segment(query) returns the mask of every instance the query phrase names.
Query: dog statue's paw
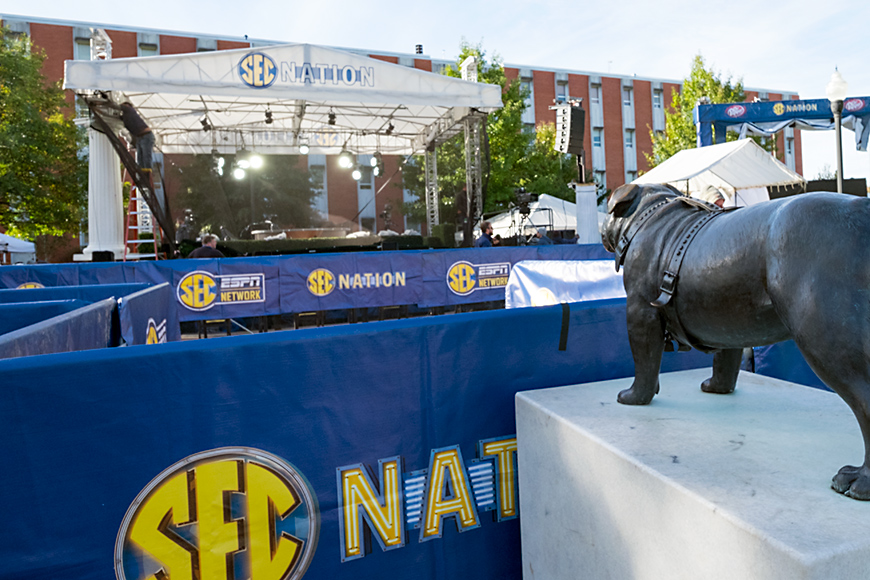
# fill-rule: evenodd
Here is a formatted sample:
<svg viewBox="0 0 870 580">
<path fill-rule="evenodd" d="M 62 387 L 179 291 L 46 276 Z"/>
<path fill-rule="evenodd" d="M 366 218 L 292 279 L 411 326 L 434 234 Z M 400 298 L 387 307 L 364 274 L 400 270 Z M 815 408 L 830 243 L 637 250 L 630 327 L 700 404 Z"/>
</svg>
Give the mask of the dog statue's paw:
<svg viewBox="0 0 870 580">
<path fill-rule="evenodd" d="M 631 388 L 619 392 L 617 399 L 619 403 L 627 405 L 648 405 L 660 388 L 657 383 L 655 390 L 651 390 L 643 391 L 637 387 L 636 381 Z"/>
<path fill-rule="evenodd" d="M 701 390 L 706 393 L 723 394 L 729 394 L 733 393 L 735 389 L 735 385 L 733 384 L 729 386 L 725 385 L 715 384 L 712 378 L 709 378 L 702 382 L 701 386 Z"/>
<path fill-rule="evenodd" d="M 870 476 L 867 469 L 863 467 L 849 466 L 844 466 L 834 477 L 831 485 L 834 490 L 847 496 L 857 500 L 870 500 Z"/>
</svg>

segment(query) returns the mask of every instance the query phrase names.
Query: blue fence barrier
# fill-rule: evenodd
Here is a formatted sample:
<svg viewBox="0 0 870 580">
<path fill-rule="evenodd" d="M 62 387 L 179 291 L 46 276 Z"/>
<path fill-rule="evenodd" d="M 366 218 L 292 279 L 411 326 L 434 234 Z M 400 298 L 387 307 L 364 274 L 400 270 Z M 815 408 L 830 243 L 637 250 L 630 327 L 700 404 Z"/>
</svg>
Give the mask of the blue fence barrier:
<svg viewBox="0 0 870 580">
<path fill-rule="evenodd" d="M 558 260 L 613 259 L 600 244 L 514 247 L 455 250 L 396 251 L 298 255 L 224 259 L 179 260 L 133 263 L 108 263 L 14 266 L 0 268 L 0 288 L 12 289 L 30 285 L 51 286 L 102 285 L 125 283 L 170 284 L 178 305 L 180 321 L 255 316 L 328 310 L 401 305 L 432 307 L 502 300 L 510 271 L 514 264 L 523 260 Z"/>
<path fill-rule="evenodd" d="M 121 337 L 127 345 L 155 344 L 170 341 L 181 341 L 181 336 L 177 310 L 172 290 L 168 283 L 161 283 L 118 298 L 118 302 L 120 329 Z"/>
<path fill-rule="evenodd" d="M 141 579 L 171 562 L 182 576 L 196 565 L 203 577 L 226 577 L 230 565 L 241 578 L 255 566 L 267 578 L 306 565 L 305 579 L 458 578 L 520 579 L 522 575 L 516 482 L 514 394 L 522 390 L 630 376 L 634 371 L 627 339 L 624 299 L 568 305 L 494 311 L 63 354 L 1 361 L 0 439 L 4 442 L 4 473 L 0 483 L 7 525 L 0 527 L 0 578 L 50 578 L 113 579 L 116 560 L 126 580 Z M 661 367 L 666 371 L 711 365 L 709 355 L 668 352 Z"/>
<path fill-rule="evenodd" d="M 78 300 L 54 300 L 41 302 L 28 302 L 0 304 L 0 335 L 17 330 L 79 308 L 86 306 L 89 302 Z"/>
</svg>

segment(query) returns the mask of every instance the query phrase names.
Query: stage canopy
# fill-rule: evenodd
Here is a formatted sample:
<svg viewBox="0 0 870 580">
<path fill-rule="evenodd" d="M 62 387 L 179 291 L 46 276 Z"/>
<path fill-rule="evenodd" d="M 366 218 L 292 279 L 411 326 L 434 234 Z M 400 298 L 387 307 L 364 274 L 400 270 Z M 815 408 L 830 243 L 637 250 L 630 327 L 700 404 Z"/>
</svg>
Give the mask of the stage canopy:
<svg viewBox="0 0 870 580">
<path fill-rule="evenodd" d="M 805 180 L 801 176 L 784 165 L 750 139 L 741 140 L 681 151 L 632 182 L 638 184 L 667 183 L 688 194 L 702 190 L 709 185 L 715 186 L 733 198 L 736 192 L 743 190 L 800 184 L 804 184 Z"/>
<path fill-rule="evenodd" d="M 502 106 L 499 86 L 465 81 L 326 47 L 303 44 L 290 44 L 269 47 L 150 57 L 84 61 L 66 61 L 64 87 L 85 94 L 95 91 L 111 91 L 128 97 L 158 136 L 158 147 L 165 153 L 233 153 L 242 148 L 265 153 L 300 153 L 299 146 L 308 144 L 311 153 L 338 154 L 344 147 L 352 153 L 410 154 L 422 152 L 428 144 L 445 140 L 462 129 L 461 121 L 477 111 L 485 114 Z"/>
<path fill-rule="evenodd" d="M 1 233 L 0 234 L 0 252 L 19 253 L 32 253 L 36 251 L 35 244 L 30 242 Z"/>
</svg>

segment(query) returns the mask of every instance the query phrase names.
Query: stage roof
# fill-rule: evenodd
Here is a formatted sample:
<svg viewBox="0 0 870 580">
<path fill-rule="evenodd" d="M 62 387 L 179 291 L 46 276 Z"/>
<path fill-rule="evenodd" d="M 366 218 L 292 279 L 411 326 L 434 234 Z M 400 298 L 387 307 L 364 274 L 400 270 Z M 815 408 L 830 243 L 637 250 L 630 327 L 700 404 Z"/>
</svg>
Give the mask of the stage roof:
<svg viewBox="0 0 870 580">
<path fill-rule="evenodd" d="M 460 122 L 475 111 L 486 113 L 501 107 L 501 89 L 495 85 L 469 82 L 326 47 L 304 44 L 290 44 L 270 47 L 161 56 L 90 61 L 66 60 L 64 87 L 85 95 L 94 91 L 112 91 L 129 99 L 158 136 L 158 147 L 165 153 L 207 153 L 215 149 L 223 153 L 233 153 L 243 147 L 263 153 L 298 153 L 300 144 L 308 144 L 312 153 L 336 154 L 344 147 L 353 153 L 411 154 L 421 152 L 432 141 L 441 142 L 461 130 Z"/>
</svg>

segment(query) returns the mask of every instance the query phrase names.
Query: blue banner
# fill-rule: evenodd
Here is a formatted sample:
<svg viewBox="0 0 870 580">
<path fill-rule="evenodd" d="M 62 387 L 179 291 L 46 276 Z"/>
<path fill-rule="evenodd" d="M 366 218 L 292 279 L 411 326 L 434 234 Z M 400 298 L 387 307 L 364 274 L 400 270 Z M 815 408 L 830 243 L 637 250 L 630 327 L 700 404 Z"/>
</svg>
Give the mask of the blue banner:
<svg viewBox="0 0 870 580">
<path fill-rule="evenodd" d="M 80 300 L 53 300 L 42 302 L 28 302 L 0 304 L 0 335 L 22 328 L 77 309 L 86 306 L 88 302 Z"/>
<path fill-rule="evenodd" d="M 0 438 L 4 443 L 4 469 L 0 484 L 7 525 L 0 527 L 0 578 L 63 578 L 143 580 L 172 568 L 172 577 L 230 578 L 281 578 L 290 573 L 308 579 L 518 579 L 522 578 L 516 463 L 514 400 L 516 391 L 630 376 L 634 371 L 627 338 L 624 299 L 589 303 L 485 312 L 72 353 L 0 361 L 0 379 L 6 404 L 0 405 Z M 710 366 L 712 357 L 695 352 L 666 354 L 662 371 Z"/>
<path fill-rule="evenodd" d="M 162 283 L 122 297 L 118 301 L 121 337 L 127 345 L 142 344 L 157 344 L 169 341 L 180 341 L 181 337 L 176 304 L 173 294 L 173 288 L 167 283 Z"/>
<path fill-rule="evenodd" d="M 564 245 L 445 250 L 369 252 L 146 262 L 12 266 L 0 268 L 0 288 L 12 289 L 35 286 L 119 284 L 124 283 L 170 284 L 173 289 L 181 321 L 246 317 L 327 310 L 403 305 L 430 307 L 503 300 L 511 267 L 521 260 L 613 260 L 600 244 L 588 245 Z"/>
</svg>

